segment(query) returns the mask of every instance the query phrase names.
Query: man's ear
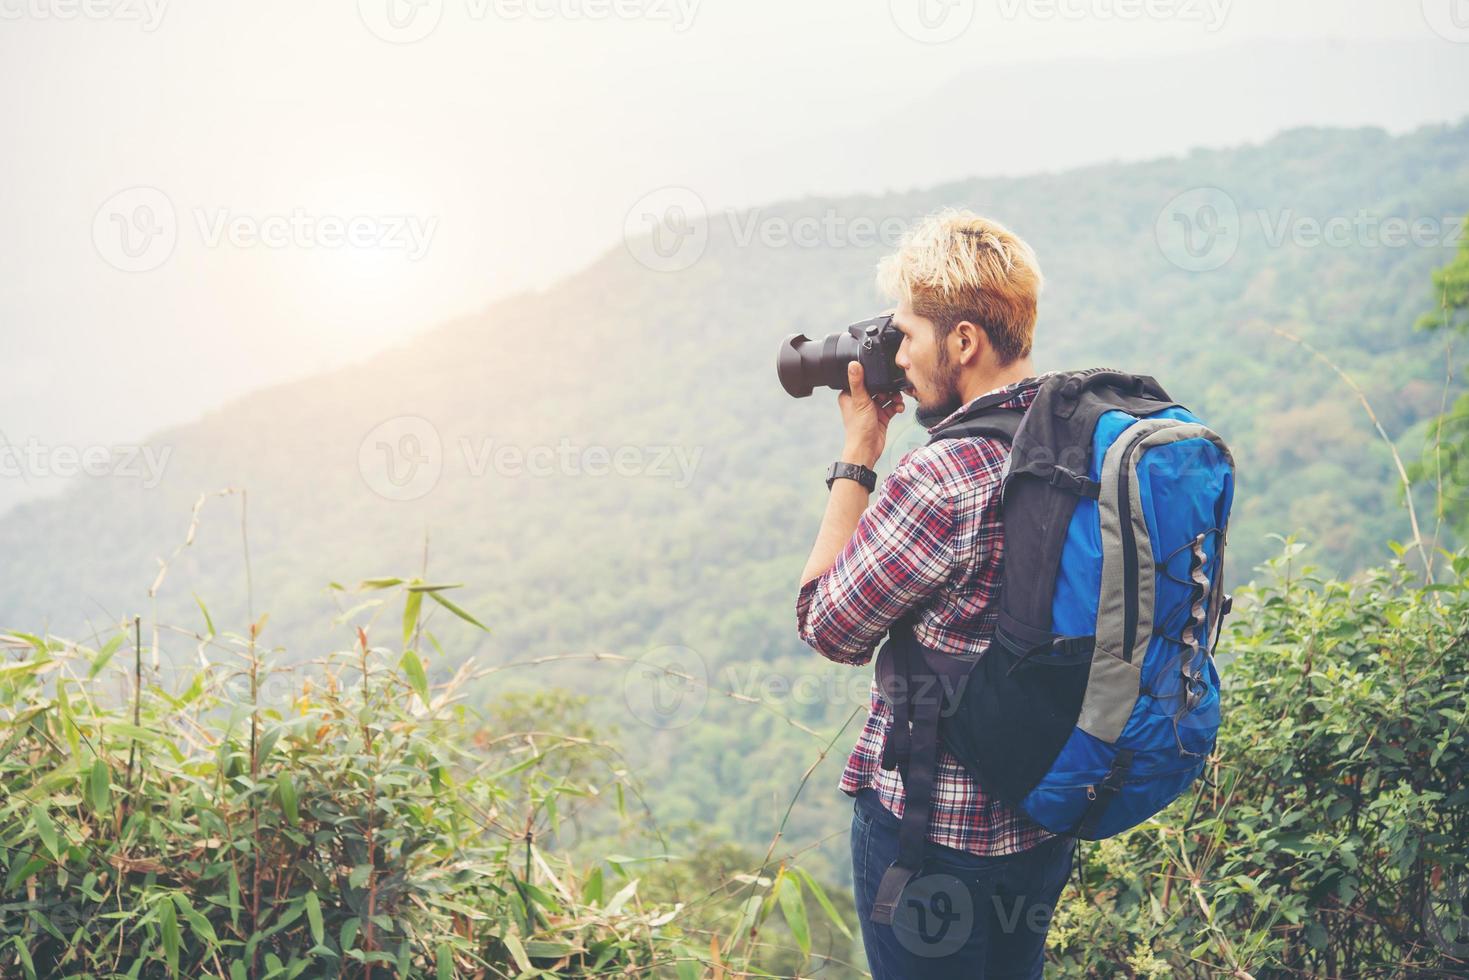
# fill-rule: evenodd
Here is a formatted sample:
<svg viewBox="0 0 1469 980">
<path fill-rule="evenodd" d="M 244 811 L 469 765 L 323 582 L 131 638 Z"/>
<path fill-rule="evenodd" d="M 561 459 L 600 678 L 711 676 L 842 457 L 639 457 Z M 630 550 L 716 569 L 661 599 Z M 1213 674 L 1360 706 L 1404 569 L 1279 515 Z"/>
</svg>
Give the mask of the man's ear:
<svg viewBox="0 0 1469 980">
<path fill-rule="evenodd" d="M 983 362 L 986 350 L 990 347 L 986 332 L 978 325 L 968 320 L 959 321 L 950 335 L 957 347 L 954 358 L 956 362 L 964 366 L 974 366 Z"/>
</svg>

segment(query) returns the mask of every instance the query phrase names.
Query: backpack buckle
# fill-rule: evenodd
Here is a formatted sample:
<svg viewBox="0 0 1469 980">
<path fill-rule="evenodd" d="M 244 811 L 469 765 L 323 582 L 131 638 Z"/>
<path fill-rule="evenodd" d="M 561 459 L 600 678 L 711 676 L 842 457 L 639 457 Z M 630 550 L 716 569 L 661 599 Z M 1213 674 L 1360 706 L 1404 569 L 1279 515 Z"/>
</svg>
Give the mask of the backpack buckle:
<svg viewBox="0 0 1469 980">
<path fill-rule="evenodd" d="M 1052 466 L 1048 483 L 1052 486 L 1067 492 L 1091 499 L 1099 499 L 1101 484 L 1064 467 L 1058 465 Z"/>
</svg>

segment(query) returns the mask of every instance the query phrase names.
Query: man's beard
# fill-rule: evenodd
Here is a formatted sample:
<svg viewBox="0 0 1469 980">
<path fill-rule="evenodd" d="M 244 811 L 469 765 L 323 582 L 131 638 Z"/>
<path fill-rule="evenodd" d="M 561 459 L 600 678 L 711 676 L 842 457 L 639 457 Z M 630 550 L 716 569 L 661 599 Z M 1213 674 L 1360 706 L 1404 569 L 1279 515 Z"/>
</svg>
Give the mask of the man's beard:
<svg viewBox="0 0 1469 980">
<path fill-rule="evenodd" d="M 920 424 L 927 428 L 934 426 L 962 407 L 963 402 L 958 385 L 959 372 L 957 366 L 948 360 L 946 349 L 940 347 L 935 385 L 939 395 L 934 401 L 927 404 L 920 404 L 916 414 Z"/>
</svg>

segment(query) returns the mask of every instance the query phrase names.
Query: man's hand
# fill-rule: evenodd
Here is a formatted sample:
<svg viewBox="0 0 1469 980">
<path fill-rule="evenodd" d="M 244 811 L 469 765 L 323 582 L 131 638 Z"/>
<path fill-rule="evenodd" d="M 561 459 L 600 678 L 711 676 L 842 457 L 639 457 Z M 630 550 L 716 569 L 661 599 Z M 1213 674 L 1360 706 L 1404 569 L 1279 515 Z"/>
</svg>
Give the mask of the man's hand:
<svg viewBox="0 0 1469 980">
<path fill-rule="evenodd" d="M 854 360 L 848 364 L 848 392 L 840 393 L 838 399 L 846 434 L 845 447 L 841 457 L 842 461 L 874 468 L 884 449 L 888 425 L 893 417 L 905 409 L 901 393 L 883 393 L 874 398 L 866 391 L 861 363 Z"/>
<path fill-rule="evenodd" d="M 873 399 L 866 390 L 861 365 L 855 361 L 848 364 L 848 392 L 842 392 L 838 398 L 846 433 L 846 442 L 841 461 L 874 468 L 884 448 L 888 424 L 897 413 L 903 411 L 904 404 L 900 393 L 884 393 Z M 831 568 L 837 557 L 853 534 L 868 503 L 868 490 L 856 481 L 841 479 L 833 482 L 821 527 L 801 578 L 802 587 Z"/>
</svg>

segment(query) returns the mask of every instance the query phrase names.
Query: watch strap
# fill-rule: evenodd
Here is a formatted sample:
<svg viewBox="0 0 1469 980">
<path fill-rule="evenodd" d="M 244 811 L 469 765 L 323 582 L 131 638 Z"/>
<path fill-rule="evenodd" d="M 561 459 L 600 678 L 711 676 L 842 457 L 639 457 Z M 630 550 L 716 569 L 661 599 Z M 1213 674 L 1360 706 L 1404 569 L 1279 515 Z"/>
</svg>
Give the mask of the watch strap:
<svg viewBox="0 0 1469 980">
<path fill-rule="evenodd" d="M 829 467 L 826 482 L 829 490 L 834 481 L 842 478 L 855 480 L 869 491 L 874 490 L 876 485 L 876 472 L 863 465 L 841 461 L 836 461 Z"/>
</svg>

